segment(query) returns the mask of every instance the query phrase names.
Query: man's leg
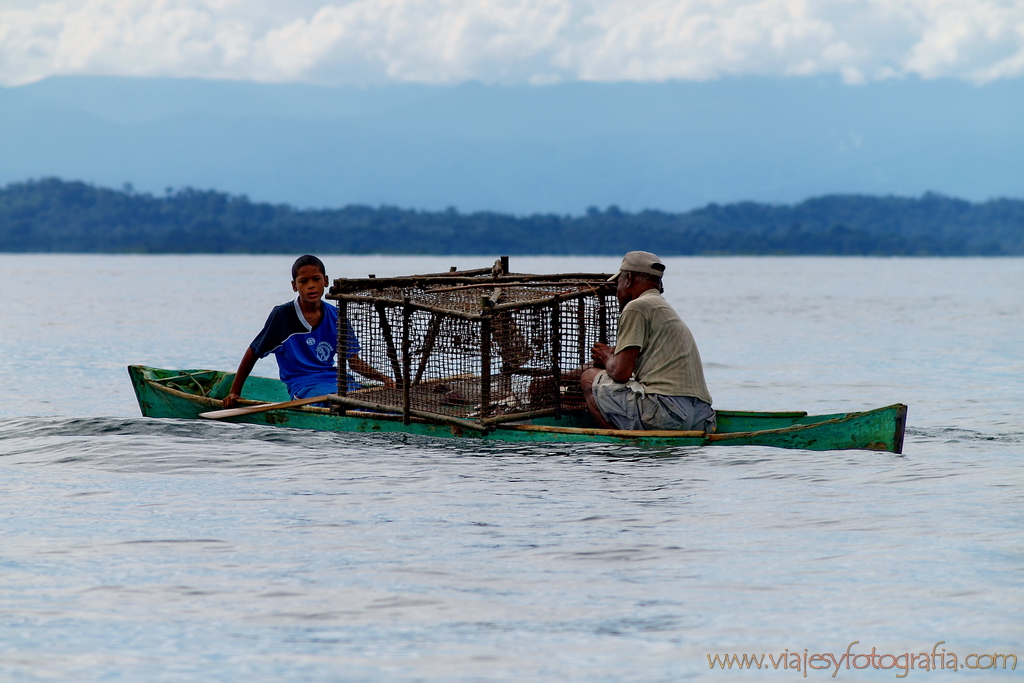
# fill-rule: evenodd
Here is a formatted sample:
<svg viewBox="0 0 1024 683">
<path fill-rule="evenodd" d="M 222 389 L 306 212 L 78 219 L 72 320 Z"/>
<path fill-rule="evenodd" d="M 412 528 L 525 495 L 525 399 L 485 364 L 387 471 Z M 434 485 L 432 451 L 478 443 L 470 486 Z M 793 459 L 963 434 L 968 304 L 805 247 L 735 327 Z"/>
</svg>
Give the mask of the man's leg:
<svg viewBox="0 0 1024 683">
<path fill-rule="evenodd" d="M 594 380 L 602 370 L 592 367 L 583 371 L 580 377 L 580 382 L 581 388 L 588 410 L 600 427 L 607 429 L 615 429 L 615 426 L 608 422 L 604 417 L 597 405 L 596 400 L 593 394 L 593 384 Z"/>
</svg>

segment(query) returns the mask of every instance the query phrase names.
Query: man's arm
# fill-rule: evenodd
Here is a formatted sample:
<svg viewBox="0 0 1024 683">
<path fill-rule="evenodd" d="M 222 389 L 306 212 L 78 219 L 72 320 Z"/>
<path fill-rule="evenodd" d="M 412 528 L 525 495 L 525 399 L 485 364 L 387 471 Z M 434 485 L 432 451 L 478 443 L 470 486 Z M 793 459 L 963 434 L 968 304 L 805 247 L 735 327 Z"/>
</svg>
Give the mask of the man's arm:
<svg viewBox="0 0 1024 683">
<path fill-rule="evenodd" d="M 231 408 L 236 405 L 245 382 L 250 374 L 258 359 L 251 347 L 247 347 L 236 372 L 229 394 L 223 399 L 222 403 L 225 408 Z"/>
<path fill-rule="evenodd" d="M 395 381 L 377 370 L 364 361 L 357 355 L 353 355 L 347 359 L 348 367 L 365 378 L 381 382 L 388 388 L 392 388 L 396 386 Z"/>
<path fill-rule="evenodd" d="M 592 358 L 596 367 L 604 368 L 613 381 L 620 383 L 626 383 L 633 375 L 640 350 L 639 346 L 631 346 L 617 352 L 615 348 L 602 343 L 596 343 L 592 350 Z"/>
</svg>

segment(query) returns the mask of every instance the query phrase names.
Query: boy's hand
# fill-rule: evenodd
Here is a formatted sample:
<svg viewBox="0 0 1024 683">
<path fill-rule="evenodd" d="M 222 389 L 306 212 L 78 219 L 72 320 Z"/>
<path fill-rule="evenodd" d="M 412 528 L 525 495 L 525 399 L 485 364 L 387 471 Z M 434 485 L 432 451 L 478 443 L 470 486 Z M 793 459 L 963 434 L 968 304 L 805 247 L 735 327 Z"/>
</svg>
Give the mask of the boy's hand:
<svg viewBox="0 0 1024 683">
<path fill-rule="evenodd" d="M 232 408 L 236 406 L 240 395 L 236 393 L 230 393 L 223 399 L 222 403 L 224 408 Z"/>
</svg>

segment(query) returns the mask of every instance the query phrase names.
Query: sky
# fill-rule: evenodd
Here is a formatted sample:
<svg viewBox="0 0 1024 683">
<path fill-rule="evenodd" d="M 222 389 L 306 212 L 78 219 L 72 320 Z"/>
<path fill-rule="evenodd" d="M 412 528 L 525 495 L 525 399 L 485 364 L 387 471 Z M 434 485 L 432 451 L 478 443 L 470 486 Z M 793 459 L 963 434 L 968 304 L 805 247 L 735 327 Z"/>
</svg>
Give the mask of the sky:
<svg viewBox="0 0 1024 683">
<path fill-rule="evenodd" d="M 1024 0 L 105 0 L 0 0 L 0 183 L 50 176 L 158 193 L 169 187 L 210 188 L 303 207 L 390 204 L 412 208 L 576 213 L 591 205 L 674 210 L 735 201 L 793 202 L 830 192 L 917 195 L 932 191 L 977 201 L 1024 192 Z"/>
<path fill-rule="evenodd" d="M 578 81 L 619 82 L 707 81 L 729 76 L 837 76 L 850 85 L 906 78 L 952 78 L 980 84 L 1024 76 L 1024 0 L 335 0 L 0 0 L 0 86 L 19 86 L 57 75 L 97 75 L 217 79 L 280 83 L 297 82 L 324 85 L 366 85 L 396 83 L 455 84 L 472 80 L 492 84 L 548 84 Z"/>
</svg>

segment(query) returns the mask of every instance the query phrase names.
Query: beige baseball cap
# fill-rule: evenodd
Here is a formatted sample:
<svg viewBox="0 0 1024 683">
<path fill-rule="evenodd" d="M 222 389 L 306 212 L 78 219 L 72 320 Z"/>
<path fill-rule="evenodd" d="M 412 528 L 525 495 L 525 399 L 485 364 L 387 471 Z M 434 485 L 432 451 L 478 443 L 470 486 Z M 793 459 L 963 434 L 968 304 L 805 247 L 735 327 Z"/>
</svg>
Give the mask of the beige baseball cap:
<svg viewBox="0 0 1024 683">
<path fill-rule="evenodd" d="M 662 277 L 666 267 L 659 257 L 652 253 L 644 251 L 631 251 L 626 254 L 623 259 L 618 272 L 608 279 L 609 282 L 615 281 L 623 271 L 627 271 L 645 273 L 658 277 Z"/>
</svg>

